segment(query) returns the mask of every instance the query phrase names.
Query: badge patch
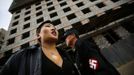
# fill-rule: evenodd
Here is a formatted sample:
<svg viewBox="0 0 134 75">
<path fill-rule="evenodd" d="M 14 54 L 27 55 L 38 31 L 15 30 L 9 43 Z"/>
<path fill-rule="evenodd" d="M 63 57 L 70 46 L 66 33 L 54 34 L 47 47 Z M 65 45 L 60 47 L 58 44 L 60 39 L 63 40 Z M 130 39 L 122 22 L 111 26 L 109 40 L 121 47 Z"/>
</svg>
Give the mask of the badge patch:
<svg viewBox="0 0 134 75">
<path fill-rule="evenodd" d="M 90 58 L 89 61 L 89 67 L 92 69 L 97 70 L 99 68 L 99 64 L 98 60 L 94 59 L 95 58 Z"/>
</svg>

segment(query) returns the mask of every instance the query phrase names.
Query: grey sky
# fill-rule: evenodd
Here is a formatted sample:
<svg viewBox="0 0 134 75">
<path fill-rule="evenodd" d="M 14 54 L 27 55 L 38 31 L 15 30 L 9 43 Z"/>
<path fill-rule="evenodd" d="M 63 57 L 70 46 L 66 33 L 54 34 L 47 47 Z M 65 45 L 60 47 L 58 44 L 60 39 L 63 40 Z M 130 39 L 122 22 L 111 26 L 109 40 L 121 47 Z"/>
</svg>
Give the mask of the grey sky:
<svg viewBox="0 0 134 75">
<path fill-rule="evenodd" d="M 11 12 L 10 14 L 8 10 L 13 0 L 0 0 L 0 28 L 4 28 L 4 29 L 8 30 L 8 28 L 11 18 Z"/>
</svg>

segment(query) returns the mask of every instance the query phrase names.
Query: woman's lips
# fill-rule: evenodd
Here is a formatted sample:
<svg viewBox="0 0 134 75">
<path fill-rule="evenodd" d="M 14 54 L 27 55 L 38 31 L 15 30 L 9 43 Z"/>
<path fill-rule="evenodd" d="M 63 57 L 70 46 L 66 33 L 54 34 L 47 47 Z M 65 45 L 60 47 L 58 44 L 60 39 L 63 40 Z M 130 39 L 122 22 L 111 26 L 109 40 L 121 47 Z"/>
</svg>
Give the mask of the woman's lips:
<svg viewBox="0 0 134 75">
<path fill-rule="evenodd" d="M 52 31 L 51 35 L 52 33 L 55 37 L 57 35 L 55 31 Z"/>
</svg>

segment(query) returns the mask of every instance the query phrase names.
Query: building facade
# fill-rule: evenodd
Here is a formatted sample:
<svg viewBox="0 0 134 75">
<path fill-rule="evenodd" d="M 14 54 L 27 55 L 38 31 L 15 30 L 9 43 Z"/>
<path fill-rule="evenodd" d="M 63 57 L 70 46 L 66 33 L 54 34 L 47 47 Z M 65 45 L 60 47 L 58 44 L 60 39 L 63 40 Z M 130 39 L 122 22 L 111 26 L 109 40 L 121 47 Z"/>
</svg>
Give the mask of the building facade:
<svg viewBox="0 0 134 75">
<path fill-rule="evenodd" d="M 96 44 L 99 49 L 103 51 L 102 52 L 109 60 L 111 62 L 116 66 L 122 65 L 122 60 L 124 64 L 126 61 L 123 56 L 118 56 L 118 53 L 120 53 L 120 49 L 118 47 L 118 43 L 120 45 L 119 43 L 128 38 L 132 39 L 129 36 L 133 37 L 134 29 L 133 31 L 134 25 L 134 1 L 132 0 L 22 0 L 14 0 L 9 10 L 12 14 L 12 18 L 9 27 L 8 32 L 5 39 L 4 45 L 1 50 L 1 52 L 10 51 L 15 52 L 23 48 L 27 47 L 31 45 L 37 44 L 36 29 L 39 25 L 41 23 L 44 21 L 49 20 L 53 21 L 55 26 L 58 30 L 61 36 L 63 35 L 64 31 L 68 30 L 66 29 L 74 28 L 79 31 L 79 37 L 88 39 Z M 113 57 L 109 57 L 107 53 L 109 53 L 106 51 L 110 49 L 113 49 L 112 52 L 115 57 L 120 58 L 118 59 L 113 59 Z M 127 51 L 128 48 L 134 49 L 130 40 L 128 43 L 129 45 L 126 49 L 121 52 L 123 52 Z M 133 56 L 128 56 L 128 58 L 131 57 L 130 60 L 132 60 Z M 118 63 L 114 62 L 119 59 Z M 58 42 L 58 44 L 59 44 L 63 42 Z M 116 52 L 116 48 L 117 50 L 119 52 Z M 114 47 L 114 45 L 117 46 L 117 47 Z M 122 46 L 119 46 L 122 48 L 123 44 Z M 131 54 L 132 53 L 128 54 L 131 55 Z M 127 42 L 122 42 L 125 43 Z"/>
<path fill-rule="evenodd" d="M 6 30 L 2 28 L 0 28 L 0 51 L 4 43 L 5 33 L 6 35 Z M 0 53 L 0 58 L 2 58 L 4 54 L 5 53 Z"/>
</svg>

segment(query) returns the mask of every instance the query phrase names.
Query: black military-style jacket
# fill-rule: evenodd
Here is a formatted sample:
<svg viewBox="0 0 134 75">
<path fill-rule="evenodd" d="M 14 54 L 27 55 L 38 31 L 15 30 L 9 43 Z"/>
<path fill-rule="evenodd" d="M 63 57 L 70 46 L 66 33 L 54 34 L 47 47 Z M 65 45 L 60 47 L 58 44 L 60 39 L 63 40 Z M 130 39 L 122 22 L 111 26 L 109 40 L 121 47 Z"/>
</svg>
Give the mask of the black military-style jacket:
<svg viewBox="0 0 134 75">
<path fill-rule="evenodd" d="M 31 46 L 31 47 L 21 50 L 12 55 L 6 63 L 0 72 L 0 75 L 42 75 L 41 72 L 42 74 L 41 69 L 42 65 L 42 61 L 41 61 L 42 59 L 41 54 L 42 56 L 41 48 L 38 46 Z M 68 54 L 66 53 L 62 50 L 59 51 L 63 52 L 64 56 L 64 57 L 69 58 L 67 59 L 71 62 L 72 61 L 69 56 L 65 54 Z M 76 67 L 76 72 L 78 72 L 78 75 L 80 75 L 80 73 L 78 71 L 76 66 L 74 64 L 75 69 Z"/>
<path fill-rule="evenodd" d="M 40 47 L 35 46 L 31 46 L 31 47 L 24 49 L 21 50 L 12 55 L 5 64 L 0 73 L 0 75 L 40 75 L 41 71 L 40 73 L 41 69 L 40 71 L 41 67 L 41 61 L 40 63 L 41 58 L 41 54 L 40 54 L 41 52 Z"/>
<path fill-rule="evenodd" d="M 95 45 L 91 43 L 87 40 L 84 40 L 78 39 L 75 44 L 76 53 L 75 51 L 76 62 L 78 66 L 81 71 L 82 75 L 120 75 L 118 71 L 114 68 L 112 64 L 109 63 L 101 53 L 101 52 L 93 46 Z"/>
</svg>

